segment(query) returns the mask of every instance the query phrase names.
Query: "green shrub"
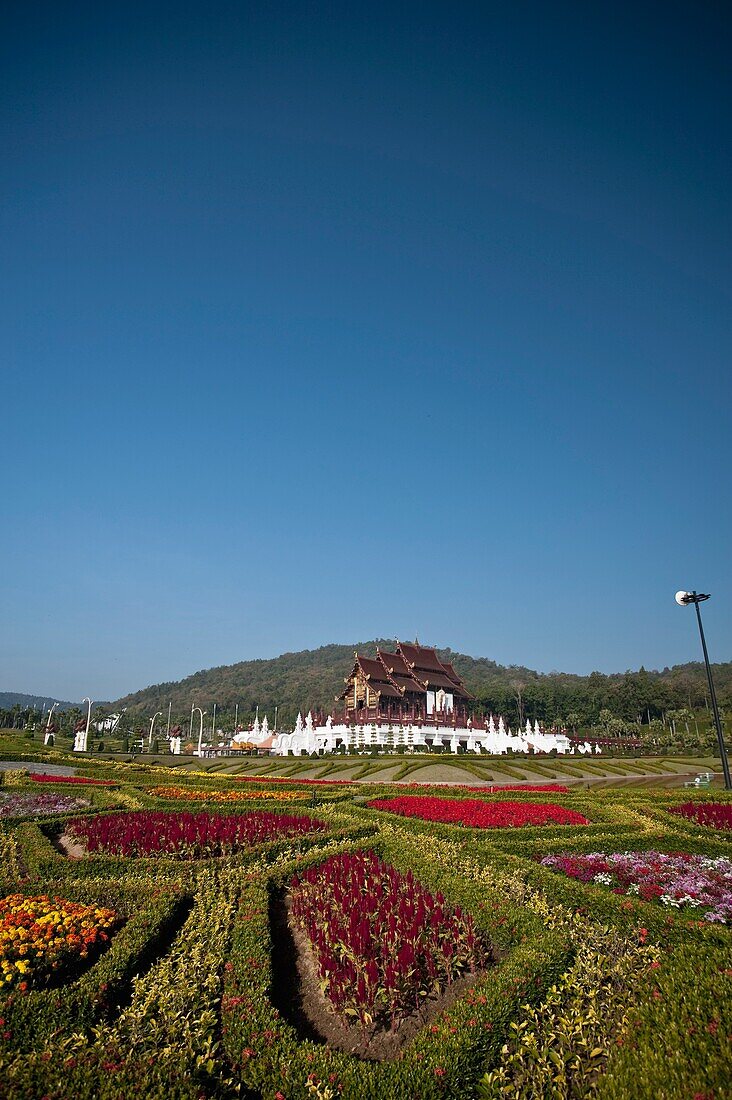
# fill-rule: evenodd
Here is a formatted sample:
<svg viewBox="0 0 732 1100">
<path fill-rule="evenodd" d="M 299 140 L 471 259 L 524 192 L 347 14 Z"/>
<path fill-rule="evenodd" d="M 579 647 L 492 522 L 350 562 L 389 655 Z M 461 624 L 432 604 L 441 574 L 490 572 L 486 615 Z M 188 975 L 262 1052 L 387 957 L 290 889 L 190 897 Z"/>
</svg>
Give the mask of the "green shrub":
<svg viewBox="0 0 732 1100">
<path fill-rule="evenodd" d="M 69 882 L 62 886 L 64 899 L 99 905 L 115 908 L 127 921 L 113 936 L 109 947 L 81 977 L 67 985 L 25 993 L 15 992 L 0 1002 L 0 1015 L 4 1018 L 5 1042 L 17 1052 L 27 1051 L 58 1032 L 64 1033 L 90 1026 L 119 1003 L 129 991 L 132 977 L 146 967 L 158 951 L 165 946 L 186 904 L 184 897 L 176 889 L 156 890 L 138 883 L 126 888 L 118 884 L 89 885 Z M 19 891 L 28 894 L 38 893 L 35 886 Z"/>
</svg>

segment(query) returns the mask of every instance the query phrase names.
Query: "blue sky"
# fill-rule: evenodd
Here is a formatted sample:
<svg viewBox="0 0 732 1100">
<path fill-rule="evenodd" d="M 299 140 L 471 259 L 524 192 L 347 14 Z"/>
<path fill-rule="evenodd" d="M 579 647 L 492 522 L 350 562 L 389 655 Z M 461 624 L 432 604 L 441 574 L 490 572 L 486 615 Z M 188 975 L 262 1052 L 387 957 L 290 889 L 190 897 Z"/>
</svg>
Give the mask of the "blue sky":
<svg viewBox="0 0 732 1100">
<path fill-rule="evenodd" d="M 661 667 L 700 656 L 692 614 L 672 602 L 681 586 L 710 590 L 705 618 L 712 657 L 732 660 L 730 208 L 730 26 L 722 5 L 436 4 L 55 4 L 10 5 L 0 43 L 1 331 L 3 423 L 0 690 L 104 699 L 217 664 L 376 636 L 408 637 L 546 671 Z"/>
</svg>

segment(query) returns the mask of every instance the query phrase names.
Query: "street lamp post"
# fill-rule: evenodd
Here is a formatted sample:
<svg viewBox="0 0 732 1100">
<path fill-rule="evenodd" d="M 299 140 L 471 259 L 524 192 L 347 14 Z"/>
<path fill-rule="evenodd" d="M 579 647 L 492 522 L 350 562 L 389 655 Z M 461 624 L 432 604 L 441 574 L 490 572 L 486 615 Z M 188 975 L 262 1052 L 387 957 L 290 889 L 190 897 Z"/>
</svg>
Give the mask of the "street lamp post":
<svg viewBox="0 0 732 1100">
<path fill-rule="evenodd" d="M 153 729 L 155 721 L 158 716 L 162 716 L 163 712 L 159 711 L 154 714 L 151 721 L 148 739 L 148 751 L 150 751 L 152 742 L 152 737 Z"/>
<path fill-rule="evenodd" d="M 201 756 L 203 733 L 203 720 L 206 712 L 199 707 L 193 705 L 191 715 L 191 730 L 192 728 L 193 715 L 194 711 L 198 711 L 200 716 L 200 725 L 198 743 L 198 756 Z"/>
<path fill-rule="evenodd" d="M 166 738 L 170 738 L 171 717 L 172 705 L 172 699 L 169 703 L 167 719 Z"/>
<path fill-rule="evenodd" d="M 697 593 L 696 591 L 688 592 L 682 590 L 676 593 L 675 599 L 679 605 L 684 606 L 693 603 L 695 607 L 703 653 L 716 731 L 724 778 L 725 789 L 732 790 L 732 780 L 724 740 L 724 736 L 716 696 L 699 606 L 700 603 L 710 598 L 710 594 Z"/>
</svg>

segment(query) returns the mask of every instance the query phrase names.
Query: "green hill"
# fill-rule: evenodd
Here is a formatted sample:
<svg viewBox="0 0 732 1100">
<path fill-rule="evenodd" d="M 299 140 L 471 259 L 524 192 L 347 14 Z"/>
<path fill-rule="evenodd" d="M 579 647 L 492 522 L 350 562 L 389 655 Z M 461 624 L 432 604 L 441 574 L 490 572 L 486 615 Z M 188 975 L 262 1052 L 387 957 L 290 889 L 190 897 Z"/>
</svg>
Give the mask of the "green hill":
<svg viewBox="0 0 732 1100">
<path fill-rule="evenodd" d="M 14 692 L 0 692 L 0 709 L 9 709 L 13 707 L 18 707 L 24 710 L 31 708 L 42 710 L 46 709 L 55 703 L 60 711 L 66 711 L 81 704 L 59 700 L 54 697 L 40 696 Z"/>
<path fill-rule="evenodd" d="M 477 710 L 503 713 L 515 724 L 519 715 L 547 722 L 573 714 L 584 724 L 594 722 L 603 708 L 629 721 L 647 721 L 672 709 L 706 707 L 707 689 L 703 665 L 693 663 L 657 671 L 644 670 L 607 675 L 596 672 L 586 676 L 555 672 L 544 674 L 519 666 L 502 666 L 491 660 L 453 652 L 449 649 L 437 649 L 441 656 L 452 661 L 477 699 Z M 347 645 L 328 645 L 315 650 L 286 653 L 273 659 L 247 661 L 200 671 L 180 681 L 154 685 L 118 700 L 113 708 L 127 707 L 130 715 L 150 715 L 173 704 L 173 714 L 185 719 L 194 703 L 211 714 L 215 702 L 223 721 L 239 705 L 239 715 L 245 722 L 259 705 L 260 715 L 267 713 L 271 724 L 278 706 L 278 726 L 293 722 L 298 711 L 331 710 L 351 668 L 355 649 L 366 655 L 374 655 L 377 645 L 387 649 L 395 644 L 393 638 Z M 715 665 L 715 680 L 721 707 L 732 707 L 732 663 Z"/>
</svg>

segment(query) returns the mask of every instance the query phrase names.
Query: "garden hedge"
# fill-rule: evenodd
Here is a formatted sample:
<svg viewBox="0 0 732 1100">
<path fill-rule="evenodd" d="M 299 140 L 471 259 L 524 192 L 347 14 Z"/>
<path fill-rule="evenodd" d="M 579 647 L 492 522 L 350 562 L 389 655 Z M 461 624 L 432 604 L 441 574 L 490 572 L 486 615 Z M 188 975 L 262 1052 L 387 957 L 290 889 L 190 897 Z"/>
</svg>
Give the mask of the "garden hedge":
<svg viewBox="0 0 732 1100">
<path fill-rule="evenodd" d="M 133 808 L 245 813 L 252 809 L 312 812 L 330 826 L 326 833 L 278 839 L 226 857 L 195 860 L 90 856 L 70 861 L 51 840 L 73 814 L 0 821 L 0 892 L 54 895 L 116 908 L 126 919 L 105 951 L 80 974 L 70 973 L 53 988 L 12 994 L 0 1003 L 0 1094 L 10 1100 L 119 1100 L 123 1097 L 307 1100 L 424 1098 L 575 1097 L 596 1095 L 601 1100 L 719 1100 L 730 1093 L 732 928 L 700 919 L 699 912 L 616 893 L 600 882 L 582 882 L 539 864 L 545 854 L 656 850 L 730 858 L 730 832 L 697 824 L 669 812 L 684 801 L 732 801 L 723 791 L 570 788 L 569 792 L 476 792 L 463 788 L 304 784 L 294 776 L 280 783 L 106 761 L 97 768 L 85 758 L 85 772 L 115 780 L 115 787 L 33 783 L 24 776 L 4 793 L 49 791 L 87 798 L 84 820 Z M 495 964 L 453 1003 L 427 1022 L 392 1061 L 374 1062 L 306 1038 L 274 998 L 270 905 L 293 875 L 338 853 L 368 849 L 470 913 L 495 948 Z M 590 824 L 478 829 L 407 818 L 367 808 L 367 800 L 417 792 L 450 799 L 554 803 L 583 814 Z M 247 790 L 258 796 L 249 803 L 216 803 L 217 791 Z M 307 792 L 307 800 L 290 803 L 266 797 L 271 792 Z M 155 787 L 179 787 L 180 797 L 161 799 Z"/>
</svg>

